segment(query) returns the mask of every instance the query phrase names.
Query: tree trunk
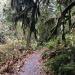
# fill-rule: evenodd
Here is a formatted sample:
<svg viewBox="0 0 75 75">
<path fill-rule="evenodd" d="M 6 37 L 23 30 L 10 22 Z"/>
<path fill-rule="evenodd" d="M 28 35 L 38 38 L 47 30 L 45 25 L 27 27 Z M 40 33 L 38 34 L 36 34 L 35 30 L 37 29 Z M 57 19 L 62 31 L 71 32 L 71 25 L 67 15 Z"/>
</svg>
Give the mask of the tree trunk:
<svg viewBox="0 0 75 75">
<path fill-rule="evenodd" d="M 71 28 L 71 8 L 69 11 L 69 32 Z"/>
<path fill-rule="evenodd" d="M 26 47 L 29 48 L 30 46 L 31 37 L 31 33 L 30 28 L 26 29 L 28 30 L 27 38 L 27 42 Z"/>
</svg>

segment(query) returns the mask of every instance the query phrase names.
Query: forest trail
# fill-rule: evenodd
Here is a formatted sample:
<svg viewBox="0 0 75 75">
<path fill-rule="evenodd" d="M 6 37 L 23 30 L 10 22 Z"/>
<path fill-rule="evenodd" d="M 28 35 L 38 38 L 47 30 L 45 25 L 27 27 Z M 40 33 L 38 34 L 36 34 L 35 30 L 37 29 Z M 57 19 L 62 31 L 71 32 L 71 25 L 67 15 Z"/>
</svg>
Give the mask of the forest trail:
<svg viewBox="0 0 75 75">
<path fill-rule="evenodd" d="M 40 51 L 38 50 L 33 52 L 32 54 L 28 55 L 27 56 L 24 64 L 23 67 L 22 66 L 20 73 L 19 71 L 19 75 L 46 75 L 46 74 L 42 69 L 42 59 L 41 61 L 42 57 L 41 54 L 42 56 L 42 51 L 43 53 L 45 49 L 41 50 Z"/>
</svg>

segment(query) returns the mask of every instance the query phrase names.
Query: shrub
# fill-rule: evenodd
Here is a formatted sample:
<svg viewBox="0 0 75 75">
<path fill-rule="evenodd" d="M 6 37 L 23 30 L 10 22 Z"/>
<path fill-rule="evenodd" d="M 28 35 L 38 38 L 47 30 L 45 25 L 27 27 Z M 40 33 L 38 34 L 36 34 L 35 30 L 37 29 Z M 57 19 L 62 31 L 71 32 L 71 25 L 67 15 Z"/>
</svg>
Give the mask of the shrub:
<svg viewBox="0 0 75 75">
<path fill-rule="evenodd" d="M 66 63 L 70 62 L 70 58 L 68 57 L 71 57 L 67 54 L 61 54 L 63 55 L 59 55 L 53 58 L 52 58 L 45 63 L 45 66 L 47 66 L 49 70 L 50 67 L 54 72 L 55 75 L 58 75 L 60 67 L 62 67 L 63 64 L 68 64 Z"/>
<path fill-rule="evenodd" d="M 56 47 L 58 43 L 58 39 L 56 38 L 51 39 L 47 44 L 46 44 L 49 49 L 52 49 Z"/>
<path fill-rule="evenodd" d="M 66 65 L 64 65 L 60 68 L 59 75 L 75 75 L 75 63 L 70 63 Z"/>
<path fill-rule="evenodd" d="M 55 74 L 58 74 L 59 70 L 59 69 L 63 64 L 67 64 L 69 61 L 70 60 L 68 55 L 66 54 L 61 54 L 63 55 L 56 56 L 52 62 L 51 63 L 51 67 L 53 71 L 54 69 Z"/>
</svg>

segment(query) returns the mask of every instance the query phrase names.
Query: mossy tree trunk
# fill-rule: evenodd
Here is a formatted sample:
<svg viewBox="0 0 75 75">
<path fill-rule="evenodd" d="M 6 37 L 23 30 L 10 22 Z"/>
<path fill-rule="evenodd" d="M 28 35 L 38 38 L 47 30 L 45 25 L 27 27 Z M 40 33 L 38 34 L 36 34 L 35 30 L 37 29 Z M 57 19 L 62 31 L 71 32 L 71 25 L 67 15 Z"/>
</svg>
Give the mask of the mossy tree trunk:
<svg viewBox="0 0 75 75">
<path fill-rule="evenodd" d="M 30 47 L 31 37 L 31 33 L 30 28 L 26 29 L 28 30 L 27 37 L 27 42 L 26 47 L 29 48 Z"/>
</svg>

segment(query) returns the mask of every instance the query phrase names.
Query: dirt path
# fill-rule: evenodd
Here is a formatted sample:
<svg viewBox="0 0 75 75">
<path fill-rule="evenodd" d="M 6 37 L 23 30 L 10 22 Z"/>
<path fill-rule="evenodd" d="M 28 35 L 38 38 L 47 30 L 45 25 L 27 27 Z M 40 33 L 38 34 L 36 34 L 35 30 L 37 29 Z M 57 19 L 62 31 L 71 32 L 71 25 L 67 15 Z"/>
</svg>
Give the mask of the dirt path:
<svg viewBox="0 0 75 75">
<path fill-rule="evenodd" d="M 42 66 L 41 55 L 43 51 L 34 51 L 32 54 L 28 55 L 22 68 L 21 67 L 21 72 L 20 70 L 19 75 L 46 75 L 44 71 L 43 72 L 42 68 L 41 64 Z"/>
</svg>

